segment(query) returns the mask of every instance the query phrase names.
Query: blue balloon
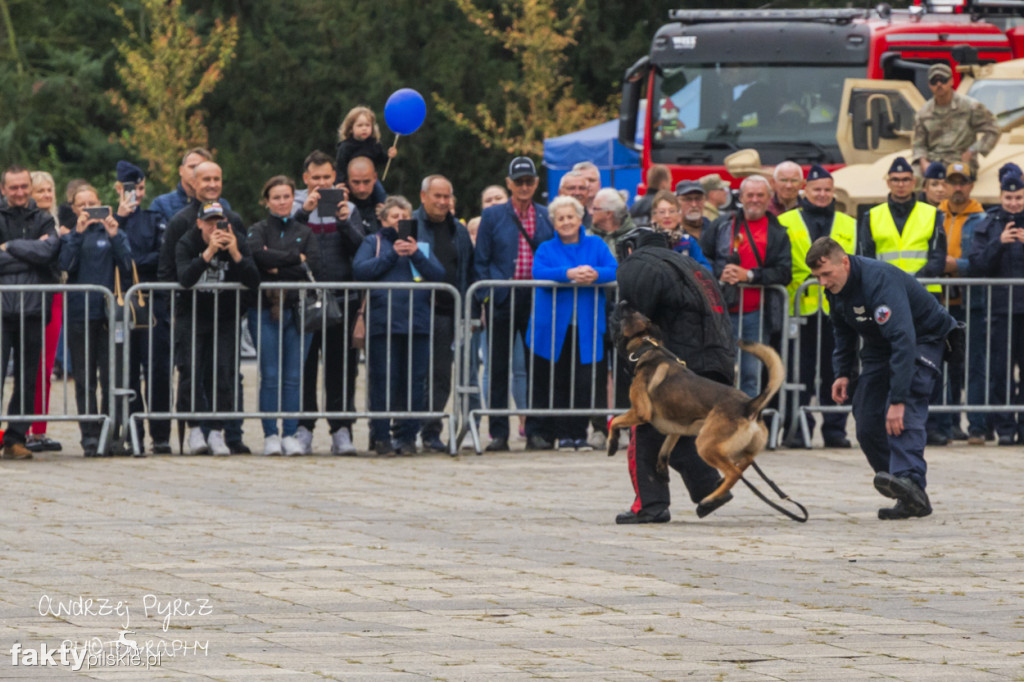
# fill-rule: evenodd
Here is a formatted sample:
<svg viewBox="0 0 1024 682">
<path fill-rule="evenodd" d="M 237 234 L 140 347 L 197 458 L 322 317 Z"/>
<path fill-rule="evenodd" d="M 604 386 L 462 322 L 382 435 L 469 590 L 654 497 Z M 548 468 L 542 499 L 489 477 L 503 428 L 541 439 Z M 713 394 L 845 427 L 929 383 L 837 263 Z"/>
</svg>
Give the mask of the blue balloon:
<svg viewBox="0 0 1024 682">
<path fill-rule="evenodd" d="M 385 106 L 384 114 L 387 125 L 394 132 L 400 135 L 408 135 L 414 132 L 423 124 L 426 114 L 426 105 L 423 97 L 415 90 L 408 88 L 403 88 L 395 92 L 389 97 Z"/>
</svg>

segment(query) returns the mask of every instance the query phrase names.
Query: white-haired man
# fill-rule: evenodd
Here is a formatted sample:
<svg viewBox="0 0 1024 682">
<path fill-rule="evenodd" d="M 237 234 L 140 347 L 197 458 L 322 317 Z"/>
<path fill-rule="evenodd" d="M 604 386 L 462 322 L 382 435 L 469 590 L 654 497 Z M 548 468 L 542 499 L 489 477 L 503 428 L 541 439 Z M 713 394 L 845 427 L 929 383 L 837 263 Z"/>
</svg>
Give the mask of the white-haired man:
<svg viewBox="0 0 1024 682">
<path fill-rule="evenodd" d="M 790 210 L 797 208 L 800 192 L 804 185 L 804 175 L 801 167 L 793 161 L 784 161 L 775 167 L 773 174 L 775 190 L 767 211 L 772 215 L 777 216 Z"/>
<path fill-rule="evenodd" d="M 617 190 L 610 188 L 602 188 L 595 197 L 592 206 L 593 224 L 589 232 L 604 239 L 613 254 L 618 258 L 617 246 L 620 239 L 636 227 L 621 195 Z"/>
<path fill-rule="evenodd" d="M 781 319 L 788 297 L 778 292 L 768 292 L 763 302 L 761 288 L 751 287 L 729 298 L 729 289 L 742 284 L 768 286 L 789 284 L 792 277 L 791 247 L 788 235 L 768 209 L 771 189 L 767 179 L 759 175 L 750 175 L 740 185 L 741 209 L 718 225 L 716 231 L 716 247 L 713 266 L 730 304 L 730 315 L 737 338 L 766 343 L 781 330 Z M 761 365 L 751 354 L 743 353 L 740 362 L 740 388 L 752 397 L 757 394 Z"/>
</svg>

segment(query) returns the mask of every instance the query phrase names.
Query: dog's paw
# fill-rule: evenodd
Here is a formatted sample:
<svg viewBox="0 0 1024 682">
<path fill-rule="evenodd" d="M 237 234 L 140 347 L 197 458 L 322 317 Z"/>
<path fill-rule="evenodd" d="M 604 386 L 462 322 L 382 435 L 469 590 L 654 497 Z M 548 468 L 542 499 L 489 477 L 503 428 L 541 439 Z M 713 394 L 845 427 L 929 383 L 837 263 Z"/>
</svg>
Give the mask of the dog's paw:
<svg viewBox="0 0 1024 682">
<path fill-rule="evenodd" d="M 607 456 L 611 457 L 616 454 L 619 448 L 619 434 L 617 430 L 609 431 L 607 442 Z"/>
</svg>

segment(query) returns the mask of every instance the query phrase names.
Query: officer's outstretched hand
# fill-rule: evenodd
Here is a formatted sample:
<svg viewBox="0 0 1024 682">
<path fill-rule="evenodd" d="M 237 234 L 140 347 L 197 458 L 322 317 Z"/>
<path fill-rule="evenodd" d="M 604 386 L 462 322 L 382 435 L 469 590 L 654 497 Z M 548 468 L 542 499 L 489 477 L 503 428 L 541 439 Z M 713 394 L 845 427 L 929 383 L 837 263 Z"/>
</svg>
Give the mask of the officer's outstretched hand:
<svg viewBox="0 0 1024 682">
<path fill-rule="evenodd" d="M 886 420 L 886 427 L 887 433 L 891 436 L 899 436 L 904 429 L 903 421 L 904 413 L 904 404 L 891 404 L 888 409 Z"/>
<path fill-rule="evenodd" d="M 845 377 L 840 377 L 835 380 L 832 389 L 832 399 L 837 405 L 845 403 L 848 398 L 848 394 L 849 378 Z"/>
</svg>

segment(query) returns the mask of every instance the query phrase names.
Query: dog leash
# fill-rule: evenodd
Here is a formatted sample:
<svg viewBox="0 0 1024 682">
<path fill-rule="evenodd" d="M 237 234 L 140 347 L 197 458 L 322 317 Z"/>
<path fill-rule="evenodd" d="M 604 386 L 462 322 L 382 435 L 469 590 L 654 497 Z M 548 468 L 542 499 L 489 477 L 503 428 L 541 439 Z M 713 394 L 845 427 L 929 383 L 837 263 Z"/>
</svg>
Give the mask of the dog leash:
<svg viewBox="0 0 1024 682">
<path fill-rule="evenodd" d="M 745 478 L 740 479 L 763 501 L 771 507 L 788 517 L 798 522 L 803 523 L 808 520 L 809 514 L 804 506 L 791 498 L 786 494 L 769 478 L 765 474 L 755 461 L 750 464 L 760 476 L 773 490 L 782 500 L 793 504 L 800 509 L 803 514 L 802 518 L 796 514 L 769 499 L 752 483 Z"/>
</svg>

